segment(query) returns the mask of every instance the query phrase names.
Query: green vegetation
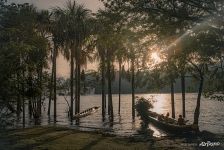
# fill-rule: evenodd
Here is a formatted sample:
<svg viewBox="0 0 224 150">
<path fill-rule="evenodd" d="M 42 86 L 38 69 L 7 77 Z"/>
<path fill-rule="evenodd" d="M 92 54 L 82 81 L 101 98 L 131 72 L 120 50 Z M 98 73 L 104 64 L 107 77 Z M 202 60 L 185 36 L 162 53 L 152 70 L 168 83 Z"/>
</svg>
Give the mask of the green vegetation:
<svg viewBox="0 0 224 150">
<path fill-rule="evenodd" d="M 29 115 L 35 118 L 39 118 L 41 114 L 41 109 L 42 101 L 45 96 L 47 87 L 47 81 L 48 75 L 46 69 L 48 66 L 47 62 L 49 53 L 48 42 L 43 33 L 40 26 L 40 18 L 39 14 L 34 7 L 27 4 L 21 5 L 13 5 L 13 4 L 9 6 L 1 5 L 3 12 L 1 12 L 1 27 L 0 48 L 1 66 L 0 70 L 1 74 L 0 79 L 1 85 L 0 98 L 0 102 L 3 104 L 1 109 L 5 109 L 4 106 L 8 108 L 9 112 L 6 114 L 12 113 L 16 111 L 17 115 L 21 114 L 21 109 L 23 106 L 23 116 L 25 116 L 25 109 L 24 111 L 25 100 L 27 100 L 29 109 Z M 14 105 L 16 104 L 16 110 Z"/>
<path fill-rule="evenodd" d="M 142 128 L 146 128 L 147 130 L 149 122 L 148 116 L 150 115 L 149 110 L 149 109 L 153 108 L 153 106 L 149 100 L 142 97 L 141 98 L 137 98 L 137 101 L 135 106 L 136 108 L 137 113 L 138 111 L 138 116 L 140 116 L 140 118 L 142 121 L 141 126 L 142 124 Z"/>
</svg>

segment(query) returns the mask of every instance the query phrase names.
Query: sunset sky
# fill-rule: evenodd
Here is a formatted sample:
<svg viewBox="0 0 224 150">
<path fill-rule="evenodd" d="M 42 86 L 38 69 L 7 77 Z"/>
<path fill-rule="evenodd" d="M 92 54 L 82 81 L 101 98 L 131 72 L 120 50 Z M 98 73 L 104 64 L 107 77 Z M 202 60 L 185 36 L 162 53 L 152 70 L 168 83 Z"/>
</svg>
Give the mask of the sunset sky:
<svg viewBox="0 0 224 150">
<path fill-rule="evenodd" d="M 9 3 L 13 3 L 11 2 L 18 3 L 31 3 L 39 9 L 49 9 L 49 10 L 54 7 L 57 6 L 63 7 L 67 1 L 68 0 L 8 0 Z M 63 57 L 64 56 L 59 56 L 57 59 L 57 74 L 58 76 L 69 77 L 70 71 L 70 66 L 69 62 L 66 61 Z M 86 6 L 86 7 L 94 12 L 96 12 L 99 8 L 103 8 L 103 4 L 98 0 L 75 0 L 80 4 L 82 4 Z M 92 69 L 96 70 L 97 68 L 97 64 L 95 63 L 90 63 L 87 65 L 87 69 Z"/>
</svg>

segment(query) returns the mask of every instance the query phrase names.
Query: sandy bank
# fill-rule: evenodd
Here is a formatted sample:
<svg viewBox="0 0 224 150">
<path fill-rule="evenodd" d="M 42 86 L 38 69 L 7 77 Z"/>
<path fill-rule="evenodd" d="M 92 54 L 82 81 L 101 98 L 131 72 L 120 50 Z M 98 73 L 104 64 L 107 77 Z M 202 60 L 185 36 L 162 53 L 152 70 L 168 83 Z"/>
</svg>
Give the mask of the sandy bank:
<svg viewBox="0 0 224 150">
<path fill-rule="evenodd" d="M 48 127 L 37 127 L 33 128 L 21 129 L 7 130 L 1 131 L 0 138 L 0 149 L 3 150 L 49 150 L 85 150 L 89 149 L 100 150 L 143 150 L 147 149 L 148 150 L 152 149 L 158 150 L 169 149 L 180 150 L 184 149 L 187 150 L 202 149 L 206 147 L 198 147 L 198 145 L 203 139 L 205 143 L 209 139 L 194 138 L 174 137 L 152 138 L 147 139 L 134 137 L 118 137 L 113 135 L 105 134 L 99 131 L 95 132 L 85 132 L 66 128 L 60 127 Z M 219 146 L 210 148 L 219 149 L 223 149 Z M 220 143 L 222 144 L 223 139 L 220 139 Z"/>
</svg>

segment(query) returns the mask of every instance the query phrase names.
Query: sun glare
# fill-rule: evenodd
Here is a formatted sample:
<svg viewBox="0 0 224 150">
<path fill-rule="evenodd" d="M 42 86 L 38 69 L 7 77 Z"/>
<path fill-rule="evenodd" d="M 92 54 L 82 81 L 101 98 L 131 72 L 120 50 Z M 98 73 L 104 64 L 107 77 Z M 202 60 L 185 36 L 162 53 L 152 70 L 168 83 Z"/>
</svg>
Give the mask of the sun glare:
<svg viewBox="0 0 224 150">
<path fill-rule="evenodd" d="M 157 63 L 161 62 L 161 59 L 158 53 L 157 52 L 153 52 L 151 55 L 151 58 Z"/>
</svg>

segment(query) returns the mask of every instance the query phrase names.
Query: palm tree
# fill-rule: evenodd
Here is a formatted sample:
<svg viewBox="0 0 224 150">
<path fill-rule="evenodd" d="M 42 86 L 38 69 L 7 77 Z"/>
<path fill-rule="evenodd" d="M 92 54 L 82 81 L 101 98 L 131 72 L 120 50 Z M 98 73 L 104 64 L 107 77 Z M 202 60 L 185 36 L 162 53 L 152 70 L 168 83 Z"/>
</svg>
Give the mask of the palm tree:
<svg viewBox="0 0 224 150">
<path fill-rule="evenodd" d="M 183 73 L 181 73 L 181 83 L 182 97 L 182 114 L 184 118 L 186 117 L 185 106 L 185 74 Z"/>
<path fill-rule="evenodd" d="M 172 118 L 175 118 L 175 100 L 174 93 L 175 91 L 174 86 L 176 74 L 175 75 L 176 67 L 175 65 L 172 57 L 169 57 L 168 60 L 168 65 L 167 63 L 168 70 L 167 68 L 169 78 L 170 86 L 171 102 L 171 106 Z"/>
<path fill-rule="evenodd" d="M 95 57 L 100 63 L 99 62 L 100 66 L 99 69 L 101 72 L 101 86 L 102 104 L 102 116 L 103 120 L 105 119 L 106 107 L 106 97 L 105 86 L 106 82 L 105 79 L 106 73 L 105 75 L 106 69 L 106 50 L 106 46 L 105 41 L 106 43 L 105 33 L 106 29 L 106 25 L 104 25 L 102 24 L 106 22 L 105 21 L 103 15 L 101 13 L 103 12 L 98 12 L 97 14 L 97 18 L 95 22 L 96 22 L 95 28 L 96 36 L 96 46 L 97 52 L 95 56 Z"/>
<path fill-rule="evenodd" d="M 126 53 L 124 59 L 126 57 L 128 64 L 130 63 L 130 70 L 128 70 L 128 75 L 131 75 L 129 76 L 128 77 L 129 81 L 131 81 L 131 85 L 132 101 L 132 118 L 134 122 L 135 116 L 135 95 L 136 81 L 135 76 L 137 68 L 138 70 L 140 59 L 144 64 L 145 59 L 144 58 L 145 56 L 148 52 L 149 43 L 151 42 L 150 39 L 151 38 L 145 38 L 145 36 L 148 32 L 144 30 L 136 32 L 133 32 L 131 29 L 127 28 L 128 29 L 124 30 L 122 35 L 123 35 L 122 39 L 124 39 L 123 43 L 124 43 L 123 45 L 125 49 L 124 53 Z M 144 66 L 143 64 L 142 66 Z"/>
<path fill-rule="evenodd" d="M 53 38 L 55 38 L 57 36 L 56 33 L 56 25 L 54 23 L 57 21 L 51 18 L 53 13 L 51 13 L 47 10 L 41 10 L 38 14 L 38 23 L 39 21 L 38 27 L 41 33 L 41 35 L 45 37 L 49 41 L 49 45 L 52 45 L 51 43 Z M 51 103 L 52 97 L 52 93 L 53 85 L 56 85 L 55 82 L 54 78 L 55 74 L 56 61 L 55 60 L 56 58 L 54 57 L 55 53 L 55 49 L 53 47 L 53 51 L 50 47 L 51 53 L 50 59 L 52 60 L 51 75 L 49 87 L 49 96 L 48 111 L 48 115 L 50 115 Z M 54 94 L 54 101 L 56 101 L 55 96 Z M 54 79 L 54 84 L 53 82 Z M 55 91 L 55 88 L 54 89 Z M 55 108 L 56 110 L 56 107 Z"/>
<path fill-rule="evenodd" d="M 135 103 L 135 53 L 132 47 L 130 51 L 131 66 L 131 85 L 132 89 L 131 87 L 132 91 L 132 117 L 134 121 L 135 115 L 135 107 L 134 109 Z"/>
<path fill-rule="evenodd" d="M 56 118 L 57 112 L 56 114 L 57 108 L 57 101 L 56 103 L 57 95 L 56 89 L 57 85 L 56 86 L 57 73 L 56 75 L 57 69 L 56 71 L 57 65 L 56 60 L 59 53 L 60 47 L 62 47 L 64 42 L 64 36 L 65 36 L 63 28 L 63 14 L 61 9 L 59 8 L 54 8 L 52 12 L 52 19 L 50 25 L 50 31 L 52 35 L 53 46 L 52 53 L 52 71 L 50 85 L 50 94 L 49 99 L 48 114 L 50 114 L 51 101 L 52 91 L 52 80 L 53 82 L 53 91 L 54 109 L 54 119 L 56 122 Z"/>
<path fill-rule="evenodd" d="M 124 46 L 122 45 L 123 43 L 121 40 L 119 44 L 118 42 L 118 48 L 119 46 L 118 51 L 117 49 L 115 56 L 116 54 L 116 58 L 118 62 L 119 72 L 119 90 L 118 88 L 119 92 L 118 92 L 119 94 L 119 101 L 118 110 L 118 114 L 120 114 L 121 102 L 121 80 L 122 68 L 122 64 L 126 58 L 126 54 L 127 52 Z"/>
<path fill-rule="evenodd" d="M 110 35 L 106 34 L 104 35 L 102 35 L 98 36 L 98 41 L 96 42 L 99 42 L 97 48 L 98 48 L 98 52 L 100 56 L 101 65 L 102 83 L 102 106 L 103 108 L 102 113 L 103 119 L 104 121 L 105 109 L 106 102 L 105 95 L 105 89 L 104 91 L 105 83 L 105 74 L 107 78 L 108 92 L 108 112 L 110 119 L 110 121 L 113 121 L 113 111 L 112 94 L 112 85 L 111 87 L 112 81 L 112 70 L 113 66 L 112 62 L 114 61 L 114 48 L 112 47 L 113 41 Z"/>
<path fill-rule="evenodd" d="M 50 31 L 50 19 L 51 15 L 50 15 L 49 11 L 45 10 L 41 10 L 43 11 L 38 12 L 37 17 L 37 27 L 39 31 L 41 36 L 44 38 L 48 39 L 49 43 L 50 46 L 50 41 L 49 37 Z M 40 87 L 42 90 L 42 83 L 43 67 L 44 67 L 43 64 L 40 64 L 39 70 L 40 74 L 39 72 L 40 78 Z M 52 79 L 50 83 L 51 84 L 50 89 L 51 89 L 50 91 L 49 104 L 52 104 L 51 103 L 52 88 L 53 76 L 53 70 L 52 71 L 52 76 L 51 80 Z M 38 104 L 39 106 L 39 113 L 41 113 L 42 96 L 40 93 L 40 99 Z M 50 115 L 50 105 L 49 106 L 48 114 Z M 53 67 L 51 68 L 53 69 Z"/>
<path fill-rule="evenodd" d="M 126 42 L 125 44 L 128 51 L 127 54 L 128 52 L 128 64 L 130 61 L 131 65 L 130 67 L 131 75 L 131 84 L 132 100 L 132 118 L 134 121 L 135 115 L 135 64 L 137 51 L 136 50 L 136 39 L 134 38 L 129 38 Z M 130 33 L 131 35 L 131 32 Z"/>
<path fill-rule="evenodd" d="M 89 37 L 90 33 L 89 26 L 90 12 L 87 8 L 86 10 L 83 5 L 79 5 L 74 1 L 68 1 L 65 8 L 63 9 L 59 8 L 57 9 L 61 17 L 61 22 L 63 22 L 63 32 L 65 40 L 64 39 L 65 49 L 65 53 L 64 53 L 67 59 L 70 59 L 70 87 L 71 99 L 70 114 L 71 120 L 72 122 L 73 112 L 73 104 L 74 100 L 73 96 L 74 86 L 74 66 L 76 66 L 75 81 L 76 88 L 75 89 L 75 97 L 76 103 L 75 108 L 75 113 L 78 113 L 80 109 L 80 72 L 82 61 L 85 61 L 81 58 L 83 55 L 83 51 L 85 51 L 86 50 L 84 45 L 88 42 L 87 38 Z M 73 64 L 76 62 L 76 65 Z M 69 54 L 70 56 L 67 55 Z"/>
<path fill-rule="evenodd" d="M 185 88 L 185 78 L 187 67 L 186 57 L 184 53 L 180 53 L 182 54 L 176 54 L 178 55 L 174 57 L 177 57 L 175 58 L 177 62 L 177 68 L 180 75 L 181 82 L 181 86 L 182 100 L 182 114 L 184 118 L 186 117 L 185 106 L 185 91 L 186 93 Z"/>
<path fill-rule="evenodd" d="M 112 92 L 112 85 L 111 87 L 112 81 L 112 73 L 113 63 L 115 59 L 115 52 L 117 51 L 118 47 L 117 45 L 120 38 L 119 27 L 120 26 L 116 26 L 120 19 L 120 16 L 115 13 L 113 13 L 105 11 L 100 10 L 97 14 L 97 27 L 96 40 L 97 44 L 98 54 L 100 57 L 101 63 L 102 83 L 102 105 L 103 109 L 102 112 L 103 118 L 105 112 L 104 108 L 105 102 L 105 94 L 104 87 L 105 81 L 104 74 L 105 76 L 105 71 L 106 69 L 106 73 L 108 85 L 108 113 L 110 117 L 110 120 L 113 121 L 113 113 Z"/>
<path fill-rule="evenodd" d="M 172 114 L 172 118 L 175 118 L 175 107 L 174 94 L 174 81 L 173 77 L 171 77 L 170 82 L 171 98 L 171 102 Z"/>
<path fill-rule="evenodd" d="M 97 49 L 99 54 L 100 60 L 101 77 L 101 86 L 102 102 L 102 113 L 103 121 L 105 116 L 106 100 L 105 85 L 105 48 L 101 47 L 100 44 L 98 44 Z"/>
</svg>

